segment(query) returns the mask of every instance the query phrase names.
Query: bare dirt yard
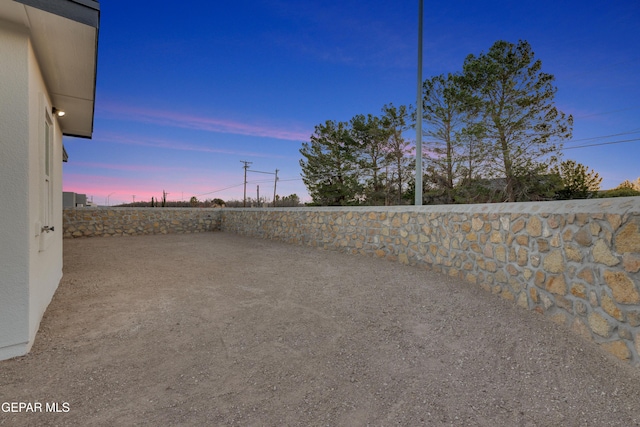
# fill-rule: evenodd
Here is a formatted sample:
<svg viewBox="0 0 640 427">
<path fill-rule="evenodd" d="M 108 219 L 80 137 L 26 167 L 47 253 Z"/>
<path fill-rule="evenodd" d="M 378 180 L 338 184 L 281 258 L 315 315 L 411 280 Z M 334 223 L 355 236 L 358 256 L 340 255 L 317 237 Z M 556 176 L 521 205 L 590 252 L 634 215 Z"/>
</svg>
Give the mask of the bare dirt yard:
<svg viewBox="0 0 640 427">
<path fill-rule="evenodd" d="M 538 314 L 521 309 L 475 287 L 425 270 L 384 261 L 216 232 L 191 235 L 171 235 L 64 240 L 64 278 L 44 318 L 31 354 L 0 363 L 1 425 L 22 426 L 64 425 L 309 426 L 422 425 L 499 426 L 640 426 L 640 371 L 622 363 Z M 41 403 L 43 412 L 7 412 L 5 402 Z M 46 403 L 58 403 L 58 412 L 47 412 Z"/>
</svg>

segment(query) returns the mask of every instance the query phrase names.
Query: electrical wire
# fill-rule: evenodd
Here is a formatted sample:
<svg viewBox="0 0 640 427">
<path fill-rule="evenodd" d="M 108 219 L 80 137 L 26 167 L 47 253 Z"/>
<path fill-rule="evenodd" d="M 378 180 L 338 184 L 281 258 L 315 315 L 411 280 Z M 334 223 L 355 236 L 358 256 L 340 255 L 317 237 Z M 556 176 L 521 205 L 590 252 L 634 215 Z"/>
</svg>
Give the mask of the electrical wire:
<svg viewBox="0 0 640 427">
<path fill-rule="evenodd" d="M 629 135 L 633 134 L 640 133 L 640 128 L 636 129 L 635 129 L 628 131 L 615 134 L 606 135 L 587 138 L 575 139 L 566 142 L 566 143 L 570 143 L 584 141 L 588 141 L 601 139 L 614 137 L 618 136 Z"/>
<path fill-rule="evenodd" d="M 243 184 L 245 183 L 241 183 L 239 184 L 227 187 L 222 189 L 216 190 L 210 192 L 199 194 L 194 197 L 197 197 L 207 195 L 220 192 L 233 188 L 241 186 L 245 185 Z"/>
<path fill-rule="evenodd" d="M 578 118 L 582 118 L 596 116 L 610 114 L 627 111 L 633 110 L 640 109 L 640 106 L 633 106 L 635 107 L 630 107 L 622 109 L 605 112 L 595 113 L 578 116 L 574 116 L 574 119 Z"/>
<path fill-rule="evenodd" d="M 624 140 L 603 142 L 602 143 L 586 144 L 576 146 L 564 147 L 563 146 L 562 151 L 566 150 L 592 147 L 640 141 L 640 138 L 633 138 Z M 618 136 L 628 135 L 640 133 L 640 127 L 626 132 L 622 132 L 614 134 L 585 138 L 568 141 L 567 143 L 570 143 L 586 141 L 591 141 Z M 244 182 L 217 190 L 196 195 L 196 197 L 217 193 L 244 185 Z M 329 172 L 325 174 L 319 174 L 308 177 L 314 179 L 321 179 L 335 176 L 337 174 Z M 296 178 L 279 178 L 277 182 L 288 182 L 303 181 L 302 177 Z M 251 181 L 247 181 L 247 184 L 253 184 L 270 183 L 274 180 L 255 180 Z M 375 168 L 355 168 L 351 171 L 362 172 L 375 170 Z M 269 172 L 252 171 L 260 173 L 273 174 Z M 603 114 L 614 113 L 612 112 L 605 113 L 596 113 L 599 114 Z M 625 111 L 626 110 L 618 110 L 614 112 Z M 379 170 L 383 168 L 377 168 Z"/>
<path fill-rule="evenodd" d="M 610 145 L 622 143 L 626 143 L 631 142 L 640 141 L 640 138 L 633 138 L 635 139 L 631 139 L 616 141 L 612 141 L 593 144 L 589 144 L 585 145 L 568 147 L 563 147 L 562 151 L 563 150 L 582 148 L 592 147 L 597 146 Z"/>
</svg>

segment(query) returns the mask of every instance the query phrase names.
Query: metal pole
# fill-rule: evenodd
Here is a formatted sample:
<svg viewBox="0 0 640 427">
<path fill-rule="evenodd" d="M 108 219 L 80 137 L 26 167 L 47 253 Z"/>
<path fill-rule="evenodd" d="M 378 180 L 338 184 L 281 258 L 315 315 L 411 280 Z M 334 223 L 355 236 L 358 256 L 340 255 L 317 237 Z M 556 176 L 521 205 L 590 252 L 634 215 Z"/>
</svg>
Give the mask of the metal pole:
<svg viewBox="0 0 640 427">
<path fill-rule="evenodd" d="M 276 169 L 275 172 L 274 188 L 273 205 L 274 209 L 276 206 L 276 189 L 278 178 L 278 169 Z"/>
<path fill-rule="evenodd" d="M 419 0 L 419 12 L 418 35 L 418 65 L 417 88 L 417 103 L 416 126 L 416 156 L 415 189 L 415 200 L 414 204 L 418 206 L 422 205 L 422 191 L 423 187 L 422 178 L 422 66 L 423 36 L 423 0 Z"/>
<path fill-rule="evenodd" d="M 244 164 L 243 169 L 244 167 L 244 184 L 243 203 L 243 207 L 246 207 L 246 186 L 247 180 L 246 178 L 247 174 L 247 170 L 250 164 L 252 164 L 252 162 L 244 161 L 239 161 Z"/>
</svg>

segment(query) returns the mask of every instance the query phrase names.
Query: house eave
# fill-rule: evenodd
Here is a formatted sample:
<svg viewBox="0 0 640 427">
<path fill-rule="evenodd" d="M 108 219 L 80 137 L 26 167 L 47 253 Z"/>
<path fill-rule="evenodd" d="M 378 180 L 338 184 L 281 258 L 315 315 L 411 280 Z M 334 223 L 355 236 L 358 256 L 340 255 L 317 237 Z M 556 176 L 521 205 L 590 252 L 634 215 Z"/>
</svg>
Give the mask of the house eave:
<svg viewBox="0 0 640 427">
<path fill-rule="evenodd" d="M 66 115 L 58 120 L 62 133 L 67 136 L 92 137 L 95 105 L 100 10 L 98 1 L 88 0 L 13 0 L 24 9 L 17 15 L 13 15 L 18 24 L 24 25 L 28 28 L 32 45 L 38 59 L 38 63 L 47 87 L 52 104 L 56 109 L 65 111 Z M 2 8 L 0 8 L 0 18 L 2 18 Z"/>
<path fill-rule="evenodd" d="M 57 15 L 94 28 L 98 28 L 99 24 L 99 14 L 100 8 L 98 2 L 93 0 L 13 0 L 19 3 Z"/>
</svg>

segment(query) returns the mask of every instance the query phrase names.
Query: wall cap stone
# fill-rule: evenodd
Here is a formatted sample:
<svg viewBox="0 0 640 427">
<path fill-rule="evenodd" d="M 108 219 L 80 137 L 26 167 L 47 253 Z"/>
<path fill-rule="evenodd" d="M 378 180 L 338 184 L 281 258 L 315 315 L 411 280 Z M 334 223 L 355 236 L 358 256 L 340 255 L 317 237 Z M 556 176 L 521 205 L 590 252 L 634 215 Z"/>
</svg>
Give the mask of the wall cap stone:
<svg viewBox="0 0 640 427">
<path fill-rule="evenodd" d="M 427 213 L 433 212 L 438 213 L 479 214 L 516 214 L 521 213 L 550 214 L 563 213 L 561 214 L 580 213 L 593 214 L 605 211 L 609 214 L 618 214 L 622 215 L 632 211 L 640 212 L 640 196 L 631 197 L 586 199 L 559 201 L 525 202 L 478 204 L 430 205 L 416 206 L 412 205 L 398 206 L 310 206 L 290 208 L 231 208 L 227 207 L 221 208 L 202 208 L 226 211 L 236 211 L 240 212 L 247 211 L 298 212 L 302 211 L 313 212 L 376 212 L 383 211 L 389 213 L 402 213 L 406 212 Z M 190 208 L 161 208 L 165 209 L 192 209 Z M 162 209 L 160 208 L 147 208 L 151 209 Z"/>
</svg>

